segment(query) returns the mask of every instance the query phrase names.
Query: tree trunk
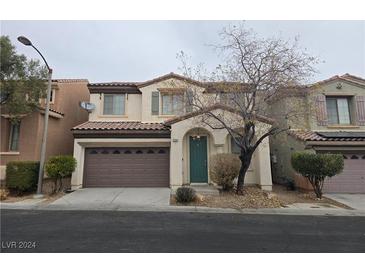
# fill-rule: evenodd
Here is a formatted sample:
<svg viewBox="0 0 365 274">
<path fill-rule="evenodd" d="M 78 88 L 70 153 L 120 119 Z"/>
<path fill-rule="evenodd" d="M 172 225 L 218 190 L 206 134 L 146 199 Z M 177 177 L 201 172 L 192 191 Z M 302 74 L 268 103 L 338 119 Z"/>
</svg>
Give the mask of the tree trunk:
<svg viewBox="0 0 365 274">
<path fill-rule="evenodd" d="M 239 156 L 241 163 L 241 167 L 239 173 L 236 193 L 239 194 L 243 194 L 243 189 L 245 177 L 247 171 L 250 165 L 252 156 L 252 153 L 241 153 L 240 158 Z"/>
<path fill-rule="evenodd" d="M 317 198 L 320 199 L 322 199 L 322 188 L 323 184 L 319 183 L 321 182 L 316 180 L 311 180 L 309 179 L 310 182 L 312 186 Z"/>
</svg>

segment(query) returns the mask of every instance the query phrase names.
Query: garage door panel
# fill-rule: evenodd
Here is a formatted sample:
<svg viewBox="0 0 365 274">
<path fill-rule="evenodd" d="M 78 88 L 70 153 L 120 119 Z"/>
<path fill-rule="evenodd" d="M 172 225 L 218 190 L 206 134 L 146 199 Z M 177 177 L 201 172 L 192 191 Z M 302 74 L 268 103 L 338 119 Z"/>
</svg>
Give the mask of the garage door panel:
<svg viewBox="0 0 365 274">
<path fill-rule="evenodd" d="M 169 148 L 154 148 L 90 148 L 86 149 L 85 154 L 84 179 L 84 187 L 160 187 L 169 185 Z"/>
<path fill-rule="evenodd" d="M 349 154 L 344 153 L 344 169 L 342 173 L 338 175 L 331 178 L 326 179 L 324 186 L 324 192 L 331 193 L 365 193 L 365 155 L 361 153 L 355 153 Z"/>
</svg>

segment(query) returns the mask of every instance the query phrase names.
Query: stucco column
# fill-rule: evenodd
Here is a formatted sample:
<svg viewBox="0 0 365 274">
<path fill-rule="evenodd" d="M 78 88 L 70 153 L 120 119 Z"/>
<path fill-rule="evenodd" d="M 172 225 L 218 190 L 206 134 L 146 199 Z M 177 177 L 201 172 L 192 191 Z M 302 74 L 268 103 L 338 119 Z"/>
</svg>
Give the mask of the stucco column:
<svg viewBox="0 0 365 274">
<path fill-rule="evenodd" d="M 269 143 L 268 138 L 265 138 L 256 150 L 256 168 L 255 166 L 256 172 L 256 180 L 260 187 L 264 190 L 271 191 L 272 189 L 272 178 L 271 173 L 270 154 Z"/>
<path fill-rule="evenodd" d="M 84 160 L 84 154 L 85 148 L 79 144 L 77 139 L 75 139 L 74 142 L 74 152 L 73 156 L 76 160 L 77 161 L 77 165 L 75 170 L 72 174 L 71 181 L 71 189 L 73 190 L 78 189 L 82 187 L 83 174 Z"/>
<path fill-rule="evenodd" d="M 178 127 L 174 124 L 171 128 L 171 136 L 170 159 L 170 188 L 175 189 L 183 185 L 183 135 L 183 130 Z"/>
<path fill-rule="evenodd" d="M 216 153 L 219 154 L 224 153 L 224 144 L 217 144 L 215 145 L 216 151 Z"/>
</svg>

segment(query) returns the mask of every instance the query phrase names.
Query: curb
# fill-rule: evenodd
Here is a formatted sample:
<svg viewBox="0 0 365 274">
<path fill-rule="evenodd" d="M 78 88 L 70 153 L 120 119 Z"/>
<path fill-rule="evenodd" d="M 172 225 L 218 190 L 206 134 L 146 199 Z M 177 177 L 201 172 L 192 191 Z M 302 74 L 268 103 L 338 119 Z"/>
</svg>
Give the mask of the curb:
<svg viewBox="0 0 365 274">
<path fill-rule="evenodd" d="M 156 207 L 151 207 L 121 206 L 113 206 L 109 205 L 96 207 L 92 205 L 78 206 L 73 206 L 67 205 L 63 206 L 55 205 L 9 205 L 1 203 L 0 205 L 0 209 L 27 210 L 74 211 L 109 211 L 132 212 L 174 212 L 197 213 L 239 214 L 248 214 L 253 215 L 257 214 L 262 215 L 278 215 L 317 216 L 365 216 L 365 211 L 361 210 L 335 209 L 312 209 L 280 208 L 247 209 L 216 208 L 192 206 L 178 206 Z"/>
</svg>

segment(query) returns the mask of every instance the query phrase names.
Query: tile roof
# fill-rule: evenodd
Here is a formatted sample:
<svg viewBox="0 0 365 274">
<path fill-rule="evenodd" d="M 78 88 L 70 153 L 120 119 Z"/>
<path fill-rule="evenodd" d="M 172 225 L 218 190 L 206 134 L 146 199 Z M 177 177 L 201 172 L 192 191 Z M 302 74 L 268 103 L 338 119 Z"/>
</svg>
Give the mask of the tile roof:
<svg viewBox="0 0 365 274">
<path fill-rule="evenodd" d="M 351 132 L 347 131 L 347 132 L 343 131 L 344 134 L 338 134 L 338 136 L 327 136 L 326 138 L 327 133 L 331 133 L 329 132 L 317 132 L 306 130 L 291 130 L 287 133 L 297 139 L 304 141 L 365 141 L 365 135 L 357 134 L 359 132 Z M 327 134 L 330 135 L 335 135 L 333 134 Z M 340 132 L 335 132 L 337 133 L 342 133 Z"/>
<path fill-rule="evenodd" d="M 169 130 L 169 127 L 168 127 L 162 123 L 153 123 L 131 122 L 119 122 L 99 121 L 89 121 L 74 127 L 72 130 L 99 130 L 103 131 L 114 130 L 132 130 L 161 131 L 165 131 Z"/>
<path fill-rule="evenodd" d="M 90 83 L 88 86 L 92 88 L 103 87 L 107 88 L 108 87 L 132 87 L 138 89 L 152 84 L 161 81 L 171 78 L 175 78 L 184 81 L 200 86 L 207 88 L 207 92 L 215 92 L 217 88 L 222 90 L 222 87 L 229 90 L 230 88 L 237 89 L 237 82 L 228 82 L 230 81 L 222 82 L 198 81 L 185 76 L 171 72 L 162 76 L 149 80 L 145 81 L 133 82 L 114 82 L 94 83 Z M 315 83 L 300 85 L 292 86 L 298 88 L 305 88 L 303 89 L 319 86 L 317 85 L 325 84 L 332 81 L 341 80 L 361 85 L 365 85 L 365 79 L 358 76 L 355 76 L 348 73 L 341 75 L 336 75 L 324 80 L 319 81 Z M 71 79 L 68 79 L 69 82 Z M 246 84 L 242 84 L 243 86 Z"/>
<path fill-rule="evenodd" d="M 347 73 L 343 75 L 336 75 L 324 80 L 322 80 L 312 84 L 301 86 L 306 88 L 310 87 L 314 87 L 319 85 L 328 83 L 334 81 L 341 81 L 339 80 L 346 81 L 352 83 L 354 83 L 360 85 L 365 85 L 365 79 L 364 79 L 360 77 L 356 76 Z"/>
<path fill-rule="evenodd" d="M 68 83 L 83 82 L 88 82 L 88 79 L 52 79 L 52 82 L 64 83 Z"/>
<path fill-rule="evenodd" d="M 133 87 L 138 85 L 138 83 L 136 82 L 105 82 L 103 83 L 90 83 L 89 86 L 106 87 L 110 87 L 114 86 L 119 87 L 129 86 L 133 86 Z"/>
<path fill-rule="evenodd" d="M 160 81 L 166 80 L 172 78 L 174 78 L 193 83 L 198 85 L 202 85 L 202 83 L 181 75 L 171 72 L 171 73 L 160 76 L 161 77 L 154 78 L 150 80 L 139 82 L 113 82 L 95 83 L 91 83 L 87 86 L 92 87 L 134 87 L 138 88 L 147 86 Z"/>
<path fill-rule="evenodd" d="M 48 111 L 53 112 L 60 115 L 64 116 L 64 113 L 61 112 L 51 108 L 48 109 L 50 110 Z M 45 107 L 39 106 L 41 107 L 38 107 L 39 110 L 44 111 L 45 111 Z"/>
</svg>

